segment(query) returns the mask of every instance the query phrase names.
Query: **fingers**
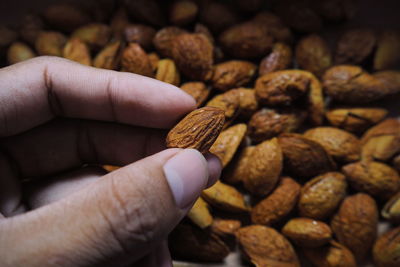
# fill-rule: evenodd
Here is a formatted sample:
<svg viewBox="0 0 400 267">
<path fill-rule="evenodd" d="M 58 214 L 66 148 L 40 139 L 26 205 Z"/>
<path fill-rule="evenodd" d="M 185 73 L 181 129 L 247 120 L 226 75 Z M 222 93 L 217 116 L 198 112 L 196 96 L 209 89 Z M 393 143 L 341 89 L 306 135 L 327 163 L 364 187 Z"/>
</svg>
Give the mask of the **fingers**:
<svg viewBox="0 0 400 267">
<path fill-rule="evenodd" d="M 95 266 L 99 264 L 118 266 L 124 266 L 138 260 L 154 250 L 183 217 L 196 199 L 209 182 L 210 167 L 208 162 L 198 151 L 190 149 L 186 150 L 169 149 L 108 174 L 88 186 L 60 201 L 43 207 L 29 213 L 0 221 L 0 247 L 8 246 L 7 251 L 0 250 L 0 265 L 21 266 L 29 262 L 29 266 L 41 266 L 45 263 L 51 262 L 63 266 Z"/>
<path fill-rule="evenodd" d="M 118 124 L 89 121 L 71 120 L 59 120 L 44 125 L 22 134 L 0 140 L 0 151 L 4 152 L 17 167 L 21 178 L 32 177 L 40 177 L 52 175 L 68 170 L 77 168 L 87 163 L 104 164 L 123 166 L 160 151 L 165 148 L 165 135 L 164 131 L 123 125 Z M 0 168 L 0 175 L 2 171 Z"/>
<path fill-rule="evenodd" d="M 183 115 L 195 108 L 195 103 L 194 99 L 174 86 L 152 79 L 133 74 L 97 69 L 81 65 L 64 59 L 48 57 L 41 57 L 5 68 L 0 71 L 0 97 L 2 104 L 0 111 L 0 136 L 10 136 L 24 131 L 49 120 L 55 116 L 111 121 L 134 125 L 158 128 L 169 127 Z"/>
</svg>

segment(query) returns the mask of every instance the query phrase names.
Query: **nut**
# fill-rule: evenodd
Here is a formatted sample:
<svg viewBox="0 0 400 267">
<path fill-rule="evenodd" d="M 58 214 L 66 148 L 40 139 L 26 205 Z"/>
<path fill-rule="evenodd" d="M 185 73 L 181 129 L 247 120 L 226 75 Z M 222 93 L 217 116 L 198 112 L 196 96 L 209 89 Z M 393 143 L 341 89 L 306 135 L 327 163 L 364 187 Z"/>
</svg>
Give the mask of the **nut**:
<svg viewBox="0 0 400 267">
<path fill-rule="evenodd" d="M 373 256 L 374 262 L 377 267 L 395 267 L 399 266 L 400 262 L 399 254 L 400 248 L 400 226 L 387 232 L 378 238 L 373 248 Z"/>
<path fill-rule="evenodd" d="M 279 144 L 277 139 L 273 137 L 273 139 L 265 141 L 256 146 L 253 151 L 248 162 L 248 169 L 245 176 L 243 178 L 244 187 L 250 192 L 255 195 L 261 196 L 265 196 L 273 190 L 277 183 L 281 173 L 283 164 L 282 151 Z"/>
<path fill-rule="evenodd" d="M 55 3 L 50 6 L 45 10 L 43 14 L 44 18 L 49 25 L 54 28 L 61 31 L 66 32 L 71 32 L 80 27 L 84 25 L 89 23 L 91 20 L 90 16 L 81 8 L 76 5 L 69 3 Z"/>
<path fill-rule="evenodd" d="M 387 110 L 379 108 L 337 108 L 331 110 L 326 113 L 326 117 L 332 125 L 354 133 L 359 133 L 363 132 L 375 124 L 383 120 L 386 116 L 388 112 Z"/>
<path fill-rule="evenodd" d="M 248 124 L 248 134 L 251 139 L 255 142 L 260 142 L 277 136 L 282 133 L 292 132 L 298 129 L 305 119 L 305 113 L 301 111 L 297 110 L 285 110 L 278 112 L 274 110 L 266 109 L 261 109 L 252 116 Z"/>
<path fill-rule="evenodd" d="M 330 226 L 341 244 L 343 244 L 353 252 L 355 257 L 358 261 L 362 261 L 370 251 L 374 243 L 377 233 L 378 212 L 375 200 L 366 194 L 360 193 L 348 197 L 343 201 L 337 214 L 333 218 Z"/>
<path fill-rule="evenodd" d="M 233 60 L 222 63 L 218 64 L 214 67 L 213 75 L 211 79 L 212 84 L 214 88 L 225 91 L 234 88 L 239 87 L 248 83 L 253 77 L 256 71 L 256 65 L 250 62 L 246 61 Z"/>
<path fill-rule="evenodd" d="M 351 104 L 362 104 L 372 102 L 380 99 L 392 93 L 389 89 L 385 87 L 383 82 L 366 72 L 361 68 L 357 66 L 347 65 L 341 65 L 332 67 L 325 72 L 323 79 L 323 84 L 326 92 L 334 101 Z"/>
<path fill-rule="evenodd" d="M 290 65 L 292 62 L 292 52 L 291 47 L 284 43 L 275 43 L 272 48 L 272 49 L 271 53 L 262 60 L 259 66 L 259 74 L 260 76 L 276 71 L 285 70 L 283 69 L 288 69 Z"/>
<path fill-rule="evenodd" d="M 160 54 L 161 55 L 165 57 L 172 57 L 172 43 L 175 38 L 176 37 L 184 33 L 188 33 L 183 29 L 177 27 L 171 26 L 163 28 L 157 32 L 153 40 L 153 43 L 155 47 Z"/>
<path fill-rule="evenodd" d="M 336 167 L 336 165 L 332 158 L 322 146 L 316 142 L 297 134 L 282 134 L 279 138 L 279 143 L 282 149 L 285 161 L 284 166 L 285 170 L 291 173 L 296 177 L 305 178 L 313 177 L 326 172 L 333 171 Z"/>
<path fill-rule="evenodd" d="M 86 44 L 79 39 L 77 38 L 71 38 L 66 44 L 64 47 L 63 52 L 63 57 L 70 60 L 75 61 L 81 64 L 90 66 L 92 63 L 92 61 L 89 48 Z"/>
<path fill-rule="evenodd" d="M 192 260 L 204 262 L 205 261 L 218 262 L 223 260 L 229 253 L 229 249 L 225 243 L 215 234 L 207 230 L 203 230 L 187 224 L 179 224 L 172 232 L 169 237 L 169 248 L 173 257 L 175 258 Z"/>
<path fill-rule="evenodd" d="M 75 37 L 80 39 L 86 43 L 92 48 L 97 50 L 102 48 L 107 45 L 110 39 L 111 35 L 111 30 L 109 26 L 104 24 L 98 23 L 91 23 L 93 24 L 88 24 L 79 28 L 72 33 L 72 37 Z"/>
<path fill-rule="evenodd" d="M 168 134 L 166 141 L 167 148 L 191 148 L 199 150 L 203 154 L 208 152 L 209 149 L 216 140 L 222 129 L 224 122 L 224 112 L 220 109 L 212 107 L 204 107 L 193 111 L 180 121 Z"/>
<path fill-rule="evenodd" d="M 169 14 L 169 20 L 172 24 L 181 26 L 189 24 L 194 21 L 197 15 L 199 9 L 196 3 L 193 1 L 181 0 L 183 1 L 176 1 L 171 4 Z"/>
<path fill-rule="evenodd" d="M 314 74 L 319 77 L 322 76 L 326 69 L 328 69 L 332 64 L 332 58 L 330 49 L 327 42 L 320 36 L 315 34 L 307 36 L 300 40 L 296 47 L 296 60 L 300 67 L 301 68 L 310 72 Z"/>
<path fill-rule="evenodd" d="M 158 67 L 158 63 L 160 60 L 160 58 L 158 54 L 154 52 L 150 53 L 149 52 L 148 56 L 154 72 L 156 71 Z"/>
<path fill-rule="evenodd" d="M 202 192 L 202 197 L 209 203 L 213 206 L 224 211 L 233 212 L 247 212 L 249 209 L 245 202 L 244 197 L 240 192 L 233 187 L 218 181 L 218 182 L 211 187 L 207 189 Z"/>
<path fill-rule="evenodd" d="M 206 106 L 219 108 L 225 111 L 225 117 L 226 125 L 229 125 L 240 113 L 241 112 L 240 107 L 240 100 L 241 94 L 239 90 L 234 89 L 226 92 L 222 94 L 217 95 L 209 101 L 206 105 Z"/>
<path fill-rule="evenodd" d="M 287 222 L 282 229 L 282 234 L 291 240 L 297 245 L 301 247 L 319 247 L 324 245 L 328 243 L 332 238 L 332 232 L 329 226 L 323 222 L 311 219 L 305 218 L 294 218 Z"/>
<path fill-rule="evenodd" d="M 351 251 L 344 246 L 337 242 L 331 241 L 328 245 L 321 247 L 317 248 L 313 248 L 303 249 L 303 251 L 308 260 L 315 266 L 322 267 L 357 267 L 356 261 Z"/>
<path fill-rule="evenodd" d="M 193 34 L 185 33 L 177 36 L 172 40 L 172 57 L 176 63 L 180 71 L 189 78 L 196 80 L 205 81 L 210 79 L 212 74 L 213 56 L 213 46 L 207 37 L 202 34 Z"/>
<path fill-rule="evenodd" d="M 241 249 L 254 265 L 259 266 L 275 266 L 296 267 L 300 266 L 297 256 L 290 242 L 282 235 L 272 228 L 259 225 L 252 225 L 250 226 L 244 227 L 237 230 L 236 235 Z"/>
<path fill-rule="evenodd" d="M 255 95 L 255 91 L 254 89 L 246 88 L 237 88 L 239 89 L 235 89 L 239 92 L 240 98 L 240 105 L 239 103 L 240 109 L 240 114 L 239 114 L 241 118 L 248 119 L 257 111 L 259 107 L 258 102 Z"/>
<path fill-rule="evenodd" d="M 376 50 L 374 58 L 374 70 L 382 70 L 394 68 L 400 63 L 400 55 L 397 53 L 400 49 L 400 33 L 395 31 L 386 30 L 379 35 L 378 41 Z"/>
<path fill-rule="evenodd" d="M 223 181 L 226 182 L 230 184 L 236 184 L 242 181 L 243 181 L 244 177 L 248 174 L 248 170 L 249 163 L 252 159 L 251 155 L 255 149 L 255 146 L 248 146 L 250 147 L 245 147 L 243 150 L 236 154 L 236 155 L 231 162 L 227 167 L 223 173 Z"/>
<path fill-rule="evenodd" d="M 300 197 L 298 203 L 298 209 L 300 216 L 307 217 L 318 220 L 323 220 L 331 216 L 339 205 L 346 195 L 347 183 L 344 175 L 337 172 L 329 172 L 316 177 L 309 181 L 302 187 Z"/>
<path fill-rule="evenodd" d="M 283 219 L 293 210 L 296 205 L 300 192 L 300 186 L 297 182 L 292 179 L 288 177 L 283 177 L 280 182 L 280 183 L 272 193 L 268 197 L 261 201 L 252 209 L 251 216 L 252 222 L 256 224 L 261 224 L 269 226 L 279 222 Z"/>
<path fill-rule="evenodd" d="M 339 162 L 349 162 L 356 161 L 360 159 L 360 155 L 361 143 L 359 139 L 354 135 L 343 130 L 337 128 L 331 127 L 318 127 L 309 130 L 304 133 L 304 136 L 322 145 L 325 149 L 333 158 Z"/>
<path fill-rule="evenodd" d="M 208 204 L 200 197 L 196 201 L 193 206 L 189 211 L 187 215 L 190 220 L 195 224 L 202 229 L 204 229 L 208 227 L 213 224 L 213 218 L 209 210 Z"/>
<path fill-rule="evenodd" d="M 195 25 L 194 32 L 195 33 L 202 34 L 208 38 L 210 42 L 214 45 L 215 44 L 215 40 L 212 34 L 208 28 L 205 25 L 198 23 Z M 216 56 L 216 52 L 215 50 L 218 48 L 214 48 L 214 56 L 217 58 Z"/>
<path fill-rule="evenodd" d="M 120 41 L 114 41 L 116 42 L 112 42 L 107 45 L 98 53 L 93 62 L 93 66 L 99 68 L 107 69 L 112 70 L 117 70 L 119 67 L 121 59 L 122 52 L 124 47 L 123 46 Z"/>
<path fill-rule="evenodd" d="M 8 63 L 11 65 L 36 57 L 36 55 L 32 49 L 27 45 L 21 42 L 15 42 L 11 44 L 12 45 L 8 48 L 7 57 Z"/>
<path fill-rule="evenodd" d="M 201 82 L 188 82 L 181 85 L 181 89 L 190 95 L 196 100 L 197 106 L 201 106 L 205 102 L 209 95 L 211 91 L 209 87 L 207 87 L 205 83 Z"/>
<path fill-rule="evenodd" d="M 242 141 L 245 136 L 248 127 L 244 124 L 237 124 L 221 132 L 221 133 L 211 147 L 210 152 L 217 156 L 220 160 L 222 164 L 222 167 L 225 167 L 230 161 L 233 157 L 235 153 Z"/>
<path fill-rule="evenodd" d="M 136 43 L 131 43 L 123 50 L 122 55 L 121 63 L 124 71 L 130 72 L 150 77 L 153 77 L 153 71 L 151 63 L 149 58 L 145 51 Z"/>
<path fill-rule="evenodd" d="M 335 64 L 359 64 L 363 62 L 373 51 L 377 42 L 375 33 L 373 31 L 366 29 L 353 29 L 345 32 L 340 38 L 338 42 L 335 57 Z"/>
<path fill-rule="evenodd" d="M 153 44 L 153 39 L 156 33 L 156 30 L 152 27 L 146 25 L 140 24 L 130 24 L 126 26 L 124 30 L 125 40 L 130 43 L 138 43 L 143 49 L 148 50 L 152 48 Z"/>
<path fill-rule="evenodd" d="M 216 219 L 212 223 L 211 227 L 211 231 L 221 237 L 231 236 L 235 234 L 236 231 L 240 228 L 241 228 L 241 222 L 238 220 L 217 219 Z"/>
<path fill-rule="evenodd" d="M 383 163 L 371 161 L 365 161 L 363 162 L 358 162 L 347 165 L 342 168 L 342 171 L 346 176 L 350 184 L 355 190 L 367 193 L 373 196 L 378 198 L 387 199 L 394 195 L 400 188 L 400 178 L 396 170 L 387 165 Z"/>
<path fill-rule="evenodd" d="M 393 223 L 397 223 L 396 224 L 400 223 L 400 193 L 396 193 L 395 195 L 390 198 L 383 208 L 381 213 L 382 217 L 388 220 Z"/>
<path fill-rule="evenodd" d="M 384 84 L 385 88 L 389 95 L 390 94 L 394 94 L 400 92 L 400 71 L 388 70 L 386 71 L 382 71 L 374 73 L 372 76 L 377 79 Z"/>
<path fill-rule="evenodd" d="M 38 36 L 35 43 L 35 47 L 38 54 L 42 56 L 46 55 L 53 56 L 57 56 L 61 57 L 63 52 L 63 48 L 67 40 L 65 36 L 63 34 L 56 32 L 41 32 Z"/>
<path fill-rule="evenodd" d="M 176 86 L 179 86 L 180 82 L 180 75 L 173 60 L 168 59 L 164 59 L 159 61 L 158 62 L 158 66 L 156 75 L 156 79 Z"/>
</svg>

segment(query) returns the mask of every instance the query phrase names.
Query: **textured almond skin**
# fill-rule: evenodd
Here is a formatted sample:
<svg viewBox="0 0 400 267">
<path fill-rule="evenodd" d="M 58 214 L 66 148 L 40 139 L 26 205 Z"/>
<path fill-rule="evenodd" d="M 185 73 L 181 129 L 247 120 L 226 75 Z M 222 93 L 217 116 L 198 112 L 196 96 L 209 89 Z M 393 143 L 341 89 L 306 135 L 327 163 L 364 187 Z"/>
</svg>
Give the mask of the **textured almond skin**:
<svg viewBox="0 0 400 267">
<path fill-rule="evenodd" d="M 274 224 L 280 221 L 286 217 L 293 209 L 296 206 L 300 192 L 300 186 L 297 182 L 292 179 L 288 177 L 282 178 L 280 183 L 277 187 L 268 197 L 261 201 L 252 209 L 251 216 L 252 222 L 256 224 L 261 224 L 269 226 Z"/>
<path fill-rule="evenodd" d="M 327 245 L 319 248 L 315 248 L 303 249 L 303 251 L 307 258 L 314 266 L 323 267 L 357 267 L 356 261 L 351 251 L 344 246 L 337 242 L 332 241 Z"/>
<path fill-rule="evenodd" d="M 199 10 L 198 6 L 197 5 L 194 1 L 188 1 L 184 0 L 182 1 L 176 1 L 171 4 L 169 14 L 169 20 L 172 24 L 181 26 L 184 25 L 191 23 L 196 17 Z"/>
<path fill-rule="evenodd" d="M 284 165 L 284 169 L 292 174 L 296 177 L 305 178 L 309 178 L 327 172 L 332 171 L 336 168 L 336 164 L 331 157 L 321 145 L 316 142 L 297 134 L 282 134 L 279 138 L 279 143 L 282 149 L 285 161 Z"/>
<path fill-rule="evenodd" d="M 236 88 L 246 84 L 251 80 L 254 75 L 256 71 L 256 67 L 253 63 L 246 61 L 232 60 L 223 63 L 217 64 L 214 68 L 213 75 L 211 79 L 212 84 L 214 88 L 225 91 L 229 89 Z"/>
<path fill-rule="evenodd" d="M 284 110 L 279 112 L 274 110 L 266 109 L 261 109 L 252 116 L 248 124 L 248 134 L 251 139 L 255 142 L 260 142 L 277 136 L 282 133 L 292 132 L 298 129 L 300 125 L 304 122 L 305 118 L 305 113 L 300 111 L 294 110 Z"/>
<path fill-rule="evenodd" d="M 195 224 L 202 229 L 204 229 L 208 227 L 213 224 L 213 218 L 209 210 L 208 205 L 201 197 L 196 200 L 196 201 L 193 206 L 190 210 L 187 215 L 190 220 Z"/>
<path fill-rule="evenodd" d="M 146 50 L 148 50 L 152 48 L 153 44 L 153 40 L 156 33 L 156 30 L 152 27 L 142 24 L 131 24 L 127 26 L 126 26 L 124 31 L 124 35 L 125 39 L 128 43 L 133 43 L 131 42 L 137 43 Z"/>
<path fill-rule="evenodd" d="M 66 37 L 62 34 L 58 32 L 41 32 L 38 36 L 35 43 L 35 48 L 38 54 L 41 56 L 47 55 L 52 56 L 57 56 L 61 57 L 62 56 L 63 48 L 65 44 L 67 41 Z"/>
<path fill-rule="evenodd" d="M 384 84 L 386 91 L 390 94 L 394 94 L 400 92 L 400 71 L 396 70 L 385 70 L 387 71 L 382 71 L 374 73 L 372 76 Z"/>
<path fill-rule="evenodd" d="M 240 99 L 241 95 L 240 91 L 234 89 L 226 92 L 222 94 L 217 95 L 209 101 L 206 105 L 206 106 L 219 108 L 225 111 L 225 118 L 226 124 L 228 124 L 232 122 L 240 113 Z"/>
<path fill-rule="evenodd" d="M 57 3 L 53 4 L 46 9 L 43 14 L 44 18 L 49 25 L 54 28 L 61 31 L 66 32 L 71 32 L 76 29 L 84 25 L 89 23 L 91 20 L 90 16 L 81 8 L 75 5 L 68 3 Z"/>
<path fill-rule="evenodd" d="M 400 222 L 400 193 L 396 193 L 395 195 L 390 198 L 384 206 L 381 212 L 382 217 L 389 221 L 393 223 L 399 224 Z"/>
<path fill-rule="evenodd" d="M 216 184 L 202 192 L 202 197 L 209 203 L 213 206 L 224 211 L 233 212 L 247 212 L 249 209 L 245 202 L 244 197 L 240 192 L 233 187 L 218 181 Z"/>
<path fill-rule="evenodd" d="M 400 178 L 396 170 L 385 164 L 379 162 L 367 161 L 362 162 L 358 162 L 347 165 L 342 168 L 342 171 L 346 176 L 351 186 L 358 191 L 364 192 L 376 197 L 383 199 L 387 199 L 394 195 L 400 188 Z"/>
<path fill-rule="evenodd" d="M 343 201 L 337 214 L 333 218 L 331 224 L 332 229 L 339 241 L 339 242 L 347 247 L 353 252 L 356 259 L 360 261 L 363 260 L 370 251 L 374 243 L 377 233 L 378 212 L 375 200 L 366 194 L 360 193 L 348 197 Z"/>
<path fill-rule="evenodd" d="M 196 80 L 205 81 L 210 79 L 212 74 L 213 56 L 213 46 L 207 37 L 202 34 L 191 34 L 182 34 L 175 37 L 172 42 L 172 57 L 176 63 L 180 71 L 189 78 Z"/>
<path fill-rule="evenodd" d="M 205 102 L 209 95 L 211 90 L 209 87 L 207 87 L 205 83 L 201 82 L 188 82 L 181 85 L 181 89 L 190 95 L 196 100 L 197 106 L 200 106 Z"/>
<path fill-rule="evenodd" d="M 95 49 L 100 49 L 104 47 L 109 41 L 111 36 L 111 30 L 109 26 L 104 24 L 98 23 L 91 23 L 93 24 L 88 24 L 79 28 L 72 33 L 72 37 L 75 37 L 80 39 L 85 42 L 91 47 Z"/>
<path fill-rule="evenodd" d="M 234 235 L 237 229 L 241 228 L 241 222 L 238 220 L 219 219 L 215 219 L 212 224 L 211 227 L 211 231 L 219 236 L 223 237 L 230 236 Z"/>
<path fill-rule="evenodd" d="M 175 38 L 176 37 L 181 34 L 186 33 L 188 32 L 186 30 L 173 26 L 169 26 L 171 27 L 167 27 L 163 28 L 157 32 L 153 40 L 153 43 L 156 49 L 163 57 L 167 57 L 171 58 L 172 56 L 172 43 Z"/>
<path fill-rule="evenodd" d="M 359 139 L 354 135 L 345 131 L 332 127 L 318 127 L 309 130 L 304 133 L 304 136 L 322 145 L 325 149 L 333 158 L 339 162 L 351 162 L 356 161 L 360 159 L 361 143 Z"/>
<path fill-rule="evenodd" d="M 89 48 L 84 42 L 77 38 L 71 38 L 66 44 L 63 50 L 63 57 L 77 62 L 82 64 L 90 66 L 92 63 L 90 52 Z"/>
<path fill-rule="evenodd" d="M 219 40 L 223 48 L 226 53 L 241 59 L 251 59 L 260 57 L 265 55 L 271 50 L 273 42 L 273 38 L 269 33 L 267 28 L 260 23 L 256 23 L 252 21 L 249 21 L 244 23 L 235 25 L 229 28 L 220 35 Z"/>
<path fill-rule="evenodd" d="M 7 60 L 10 65 L 18 63 L 32 58 L 36 57 L 35 53 L 29 46 L 24 43 L 20 42 L 13 42 L 8 49 L 7 54 Z"/>
<path fill-rule="evenodd" d="M 323 222 L 311 219 L 305 218 L 294 218 L 287 222 L 282 229 L 282 234 L 291 240 L 297 245 L 301 247 L 319 247 L 324 245 L 328 243 L 332 238 L 332 232 L 329 226 Z"/>
<path fill-rule="evenodd" d="M 121 61 L 121 57 L 123 49 L 124 48 L 120 41 L 115 41 L 107 45 L 98 53 L 93 62 L 93 66 L 99 68 L 107 69 L 112 70 L 117 70 L 119 67 Z"/>
<path fill-rule="evenodd" d="M 377 46 L 374 58 L 374 70 L 381 70 L 395 68 L 400 62 L 400 57 L 398 53 L 397 53 L 400 49 L 400 35 L 398 32 L 390 30 L 386 30 L 380 34 L 378 39 Z"/>
<path fill-rule="evenodd" d="M 320 36 L 315 34 L 307 36 L 300 40 L 296 47 L 296 58 L 297 62 L 301 68 L 311 72 L 319 77 L 332 65 L 332 57 L 330 49 L 327 42 Z"/>
<path fill-rule="evenodd" d="M 158 66 L 156 75 L 156 79 L 173 85 L 178 86 L 180 85 L 180 75 L 175 64 L 173 60 L 167 59 L 163 59 L 158 62 Z"/>
<path fill-rule="evenodd" d="M 288 69 L 292 61 L 292 53 L 291 47 L 284 43 L 275 43 L 272 48 L 272 49 L 271 53 L 267 56 L 260 62 L 259 69 L 259 75 L 261 76 L 272 72 L 281 70 Z"/>
<path fill-rule="evenodd" d="M 240 151 L 236 155 L 232 160 L 223 173 L 223 181 L 230 184 L 236 184 L 244 180 L 244 177 L 246 177 L 248 173 L 249 168 L 248 170 L 249 163 L 252 159 L 251 155 L 254 151 L 256 147 L 254 146 L 249 146 L 244 148 Z"/>
<path fill-rule="evenodd" d="M 215 234 L 207 230 L 202 230 L 194 226 L 186 224 L 179 224 L 169 236 L 169 246 L 173 258 L 185 259 L 193 261 L 208 262 L 221 262 L 229 253 L 229 249 L 225 243 Z"/>
<path fill-rule="evenodd" d="M 220 134 L 210 149 L 210 152 L 218 157 L 222 163 L 222 167 L 225 167 L 230 161 L 233 157 L 235 153 L 242 141 L 245 136 L 248 127 L 244 124 L 237 124 L 221 132 Z"/>
<path fill-rule="evenodd" d="M 364 29 L 355 29 L 346 31 L 340 38 L 338 42 L 335 57 L 335 64 L 358 64 L 364 61 L 372 52 L 376 44 L 376 36 L 374 32 L 370 30 Z"/>
<path fill-rule="evenodd" d="M 394 92 L 389 91 L 381 81 L 363 70 L 363 69 L 357 66 L 349 65 L 340 65 L 329 68 L 325 73 L 323 77 L 323 83 L 325 91 L 334 101 L 350 104 L 363 104 L 378 100 Z"/>
<path fill-rule="evenodd" d="M 191 148 L 199 150 L 203 154 L 208 152 L 209 149 L 216 140 L 222 129 L 224 122 L 224 112 L 220 109 L 212 107 L 204 107 L 193 111 L 180 121 L 168 134 L 166 141 L 167 148 Z"/>
<path fill-rule="evenodd" d="M 298 203 L 298 209 L 300 216 L 307 217 L 318 220 L 324 220 L 333 214 L 340 203 L 346 196 L 347 187 L 347 183 L 344 175 L 337 172 L 329 172 L 316 177 L 309 181 L 302 187 L 300 197 Z"/>
<path fill-rule="evenodd" d="M 122 56 L 121 63 L 124 71 L 130 72 L 150 77 L 154 77 L 152 66 L 147 54 L 138 44 L 134 43 L 130 43 L 123 51 Z"/>
<path fill-rule="evenodd" d="M 240 118 L 247 119 L 248 119 L 258 110 L 259 106 L 258 102 L 255 95 L 255 90 L 250 88 L 237 88 L 239 89 L 235 89 L 239 92 L 240 104 Z"/>
<path fill-rule="evenodd" d="M 248 162 L 248 169 L 246 174 L 243 179 L 244 187 L 250 192 L 255 195 L 264 196 L 271 192 L 277 183 L 280 176 L 282 170 L 283 160 L 282 151 L 277 139 L 273 137 L 273 139 L 265 141 L 256 146 L 253 151 Z"/>
<path fill-rule="evenodd" d="M 359 133 L 363 132 L 375 124 L 383 120 L 387 115 L 388 111 L 384 109 L 378 108 L 338 108 L 327 111 L 326 116 L 328 120 L 332 125 L 354 133 Z"/>
<path fill-rule="evenodd" d="M 399 250 L 400 252 L 400 226 L 387 232 L 378 238 L 373 248 L 373 256 L 374 262 L 377 267 L 396 267 L 400 265 Z"/>
<path fill-rule="evenodd" d="M 296 254 L 290 242 L 282 235 L 272 228 L 259 225 L 253 225 L 241 228 L 235 233 L 241 249 L 254 265 L 259 266 L 268 266 L 291 267 L 299 267 L 300 265 Z"/>
</svg>

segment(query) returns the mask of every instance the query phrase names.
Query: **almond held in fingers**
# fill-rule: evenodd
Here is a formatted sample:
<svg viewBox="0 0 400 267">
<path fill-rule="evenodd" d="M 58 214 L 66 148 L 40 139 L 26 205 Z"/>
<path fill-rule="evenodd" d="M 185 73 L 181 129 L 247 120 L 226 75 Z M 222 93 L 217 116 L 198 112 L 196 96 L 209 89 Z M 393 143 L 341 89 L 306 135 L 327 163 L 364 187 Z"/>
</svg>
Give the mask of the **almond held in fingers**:
<svg viewBox="0 0 400 267">
<path fill-rule="evenodd" d="M 193 111 L 181 120 L 168 134 L 166 141 L 167 148 L 191 148 L 199 150 L 203 154 L 207 153 L 219 135 L 223 127 L 225 119 L 224 118 L 224 111 L 218 108 L 210 107 L 205 107 Z"/>
</svg>

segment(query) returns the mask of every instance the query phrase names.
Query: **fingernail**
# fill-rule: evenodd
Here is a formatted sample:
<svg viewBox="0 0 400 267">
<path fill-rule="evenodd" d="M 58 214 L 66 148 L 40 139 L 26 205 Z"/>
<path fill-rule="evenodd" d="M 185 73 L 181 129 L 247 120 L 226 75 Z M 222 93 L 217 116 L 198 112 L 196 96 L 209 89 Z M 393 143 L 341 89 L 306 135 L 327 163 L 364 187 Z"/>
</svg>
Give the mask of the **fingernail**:
<svg viewBox="0 0 400 267">
<path fill-rule="evenodd" d="M 210 154 L 205 155 L 208 165 L 209 176 L 208 183 L 206 187 L 210 187 L 215 184 L 220 177 L 221 175 L 222 169 L 222 165 L 220 159 L 216 156 L 210 153 Z"/>
<path fill-rule="evenodd" d="M 185 149 L 167 161 L 167 163 L 163 166 L 164 174 L 174 197 L 176 205 L 182 209 L 187 206 L 197 198 L 208 183 L 209 171 L 208 163 L 202 154 L 196 150 L 192 149 Z"/>
</svg>

